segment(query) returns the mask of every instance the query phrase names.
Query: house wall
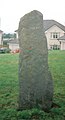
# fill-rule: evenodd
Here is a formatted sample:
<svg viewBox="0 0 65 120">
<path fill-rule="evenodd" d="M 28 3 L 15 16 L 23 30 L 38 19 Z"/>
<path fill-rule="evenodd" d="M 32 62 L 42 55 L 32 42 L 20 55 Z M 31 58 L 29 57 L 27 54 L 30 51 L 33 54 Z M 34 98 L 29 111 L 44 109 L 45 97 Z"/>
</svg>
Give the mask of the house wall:
<svg viewBox="0 0 65 120">
<path fill-rule="evenodd" d="M 13 44 L 9 43 L 9 48 L 13 51 L 19 49 L 19 44 Z"/>
<path fill-rule="evenodd" d="M 2 38 L 2 32 L 0 32 L 0 45 L 4 44 L 3 43 Z"/>
<path fill-rule="evenodd" d="M 60 34 L 59 38 L 60 37 L 64 35 L 64 31 L 55 25 L 53 26 L 49 29 L 46 31 L 45 30 L 45 34 L 47 38 L 48 49 L 50 49 L 51 46 L 55 45 L 59 45 L 60 47 L 60 42 L 56 39 L 51 39 L 51 32 L 59 32 Z"/>
<path fill-rule="evenodd" d="M 16 32 L 16 37 L 18 40 L 18 32 Z"/>
<path fill-rule="evenodd" d="M 65 50 L 65 40 L 62 40 L 61 43 L 61 50 Z"/>
</svg>

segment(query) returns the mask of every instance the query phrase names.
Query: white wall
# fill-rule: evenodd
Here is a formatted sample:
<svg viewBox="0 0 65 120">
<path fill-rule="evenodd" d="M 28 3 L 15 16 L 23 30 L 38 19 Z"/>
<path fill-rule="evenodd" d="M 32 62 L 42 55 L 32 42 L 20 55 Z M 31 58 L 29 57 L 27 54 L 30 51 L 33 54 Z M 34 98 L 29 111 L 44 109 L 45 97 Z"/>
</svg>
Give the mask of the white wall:
<svg viewBox="0 0 65 120">
<path fill-rule="evenodd" d="M 51 36 L 51 32 L 59 32 L 60 34 L 59 38 L 60 37 L 64 35 L 64 31 L 55 25 L 53 26 L 45 32 L 45 34 L 47 38 L 48 49 L 50 49 L 50 45 L 55 45 L 53 44 L 58 45 L 60 45 L 59 41 L 56 39 L 51 39 L 50 34 Z"/>
<path fill-rule="evenodd" d="M 63 39 L 61 42 L 61 50 L 65 50 L 65 41 Z"/>
<path fill-rule="evenodd" d="M 2 38 L 2 32 L 0 32 L 0 45 L 4 44 L 3 43 Z"/>
<path fill-rule="evenodd" d="M 19 44 L 13 44 L 9 43 L 9 48 L 13 51 L 19 49 Z"/>
</svg>

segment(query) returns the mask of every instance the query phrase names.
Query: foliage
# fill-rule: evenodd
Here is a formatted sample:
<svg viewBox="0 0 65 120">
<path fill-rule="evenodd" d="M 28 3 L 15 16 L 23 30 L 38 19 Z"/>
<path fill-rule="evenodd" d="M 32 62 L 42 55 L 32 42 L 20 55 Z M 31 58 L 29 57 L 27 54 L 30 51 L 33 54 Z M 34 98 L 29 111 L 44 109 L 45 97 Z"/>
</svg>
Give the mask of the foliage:
<svg viewBox="0 0 65 120">
<path fill-rule="evenodd" d="M 10 53 L 11 50 L 8 48 L 2 47 L 4 48 L 0 48 L 0 53 Z"/>
<path fill-rule="evenodd" d="M 48 59 L 50 71 L 51 71 L 54 83 L 54 93 L 53 102 L 60 106 L 61 107 L 55 106 L 53 106 L 51 110 L 47 113 L 41 110 L 40 109 L 34 108 L 30 110 L 17 111 L 18 104 L 17 100 L 18 102 L 18 88 L 19 90 L 18 85 L 18 54 L 0 54 L 0 119 L 3 120 L 65 120 L 65 51 L 60 51 L 56 50 L 58 51 L 49 51 L 49 57 Z"/>
<path fill-rule="evenodd" d="M 12 38 L 16 38 L 16 34 L 14 33 L 4 33 L 3 36 L 3 38 L 8 38 L 8 39 Z"/>
<path fill-rule="evenodd" d="M 3 45 L 7 45 L 8 41 L 9 40 L 4 40 L 3 43 Z"/>
</svg>

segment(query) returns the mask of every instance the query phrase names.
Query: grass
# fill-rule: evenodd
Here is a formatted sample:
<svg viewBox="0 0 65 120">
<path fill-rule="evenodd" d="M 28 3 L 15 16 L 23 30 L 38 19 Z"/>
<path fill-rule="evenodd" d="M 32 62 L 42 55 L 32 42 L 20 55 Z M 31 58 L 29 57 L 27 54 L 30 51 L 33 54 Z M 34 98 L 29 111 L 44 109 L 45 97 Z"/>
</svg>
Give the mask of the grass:
<svg viewBox="0 0 65 120">
<path fill-rule="evenodd" d="M 0 120 L 25 120 L 23 119 L 28 120 L 65 120 L 65 51 L 49 51 L 49 55 L 48 59 L 50 71 L 51 71 L 54 83 L 54 93 L 53 102 L 59 105 L 61 107 L 54 107 L 49 111 L 51 112 L 47 113 L 36 108 L 29 110 L 18 111 L 16 110 L 18 105 L 18 101 L 17 103 L 18 97 L 18 54 L 0 54 Z"/>
</svg>

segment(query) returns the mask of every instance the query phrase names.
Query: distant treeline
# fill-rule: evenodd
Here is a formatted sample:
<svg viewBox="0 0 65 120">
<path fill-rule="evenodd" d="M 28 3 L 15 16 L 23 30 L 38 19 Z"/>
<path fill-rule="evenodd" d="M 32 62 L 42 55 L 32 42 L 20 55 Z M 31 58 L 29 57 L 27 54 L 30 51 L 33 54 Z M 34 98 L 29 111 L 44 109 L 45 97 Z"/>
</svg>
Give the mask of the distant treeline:
<svg viewBox="0 0 65 120">
<path fill-rule="evenodd" d="M 12 38 L 16 38 L 16 34 L 14 33 L 10 34 L 12 33 L 4 33 L 3 36 L 4 39 L 9 38 L 9 39 Z"/>
</svg>

